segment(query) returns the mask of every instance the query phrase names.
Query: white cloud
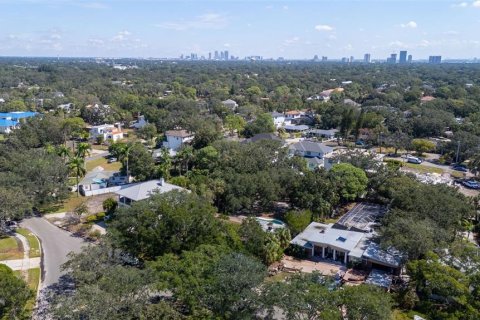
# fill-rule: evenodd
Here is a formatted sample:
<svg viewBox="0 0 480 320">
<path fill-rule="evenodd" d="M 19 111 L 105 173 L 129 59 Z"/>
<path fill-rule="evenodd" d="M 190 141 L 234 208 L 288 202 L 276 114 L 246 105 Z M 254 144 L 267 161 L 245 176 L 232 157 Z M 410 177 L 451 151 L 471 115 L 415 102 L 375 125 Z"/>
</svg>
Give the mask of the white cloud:
<svg viewBox="0 0 480 320">
<path fill-rule="evenodd" d="M 332 40 L 336 40 L 337 39 L 336 35 L 332 35 L 334 34 L 330 35 L 329 34 L 328 39 Z"/>
<path fill-rule="evenodd" d="M 286 46 L 290 46 L 295 44 L 299 42 L 300 40 L 301 39 L 297 36 L 290 38 L 283 41 L 283 45 Z"/>
<path fill-rule="evenodd" d="M 167 22 L 156 24 L 154 26 L 166 29 L 174 30 L 179 31 L 183 31 L 193 29 L 221 29 L 227 25 L 227 20 L 226 16 L 216 13 L 208 13 L 196 17 L 187 21 L 183 20 Z"/>
<path fill-rule="evenodd" d="M 475 7 L 480 8 L 480 1 L 476 1 L 472 3 L 472 6 Z"/>
<path fill-rule="evenodd" d="M 417 28 L 417 23 L 414 21 L 410 21 L 405 24 L 404 24 L 399 25 L 403 28 Z"/>
<path fill-rule="evenodd" d="M 231 47 L 230 43 L 225 43 L 223 46 L 228 48 Z"/>
<path fill-rule="evenodd" d="M 315 30 L 320 31 L 324 31 L 329 32 L 334 30 L 334 28 L 332 26 L 328 25 L 316 25 L 315 28 Z"/>
<path fill-rule="evenodd" d="M 469 4 L 466 2 L 462 2 L 454 4 L 451 6 L 454 8 L 463 8 L 468 7 Z"/>
<path fill-rule="evenodd" d="M 120 42 L 123 41 L 127 40 L 128 38 L 131 34 L 132 33 L 126 30 L 125 30 L 117 33 L 112 39 L 112 41 Z"/>
</svg>

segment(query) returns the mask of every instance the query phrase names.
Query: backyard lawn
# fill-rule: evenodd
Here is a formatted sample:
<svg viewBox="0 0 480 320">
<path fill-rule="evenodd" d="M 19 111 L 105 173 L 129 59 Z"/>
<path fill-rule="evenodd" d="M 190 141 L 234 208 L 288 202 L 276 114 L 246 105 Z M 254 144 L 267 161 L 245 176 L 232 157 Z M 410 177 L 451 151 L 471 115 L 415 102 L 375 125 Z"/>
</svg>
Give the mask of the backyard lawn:
<svg viewBox="0 0 480 320">
<path fill-rule="evenodd" d="M 23 248 L 19 242 L 18 243 L 15 237 L 9 237 L 7 238 L 1 238 L 0 241 L 0 260 L 5 260 L 22 259 L 23 257 Z"/>
<path fill-rule="evenodd" d="M 409 168 L 417 171 L 421 173 L 436 173 L 440 174 L 444 173 L 444 170 L 440 168 L 426 166 L 424 165 L 417 164 L 405 162 L 404 164 L 403 162 L 403 167 Z"/>
<path fill-rule="evenodd" d="M 20 228 L 16 230 L 16 232 L 26 237 L 29 243 L 30 249 L 29 256 L 30 258 L 39 257 L 41 256 L 40 247 L 39 242 L 35 235 L 34 235 L 27 229 Z"/>
<path fill-rule="evenodd" d="M 75 208 L 85 201 L 86 201 L 85 197 L 82 197 L 80 194 L 78 197 L 76 192 L 72 192 L 71 194 L 70 192 L 69 198 L 65 200 L 59 204 L 51 208 L 49 208 L 44 212 L 47 213 L 52 213 L 69 212 L 73 212 Z"/>
<path fill-rule="evenodd" d="M 96 167 L 99 166 L 103 167 L 105 171 L 119 171 L 121 167 L 121 163 L 119 162 L 108 163 L 107 159 L 106 159 L 102 157 L 97 159 L 91 160 L 86 162 L 86 165 L 87 171 L 90 171 Z"/>
</svg>

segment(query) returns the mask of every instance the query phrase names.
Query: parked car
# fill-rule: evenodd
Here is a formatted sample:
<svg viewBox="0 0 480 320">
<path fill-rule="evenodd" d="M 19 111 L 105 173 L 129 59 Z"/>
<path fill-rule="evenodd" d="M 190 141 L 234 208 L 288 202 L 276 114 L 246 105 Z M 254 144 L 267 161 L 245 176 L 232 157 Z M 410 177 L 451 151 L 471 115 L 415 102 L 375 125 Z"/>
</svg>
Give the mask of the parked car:
<svg viewBox="0 0 480 320">
<path fill-rule="evenodd" d="M 459 165 L 453 165 L 452 168 L 454 170 L 464 172 L 468 172 L 468 170 L 465 166 Z"/>
<path fill-rule="evenodd" d="M 112 157 L 108 159 L 108 163 L 111 163 L 116 162 L 119 160 L 117 158 L 113 157 Z"/>
<path fill-rule="evenodd" d="M 411 156 L 407 156 L 407 158 L 406 158 L 408 163 L 420 164 L 424 161 L 420 158 Z"/>
<path fill-rule="evenodd" d="M 472 180 L 467 180 L 469 181 L 463 181 L 462 184 L 466 187 L 472 189 L 480 189 L 480 183 L 476 181 Z"/>
</svg>

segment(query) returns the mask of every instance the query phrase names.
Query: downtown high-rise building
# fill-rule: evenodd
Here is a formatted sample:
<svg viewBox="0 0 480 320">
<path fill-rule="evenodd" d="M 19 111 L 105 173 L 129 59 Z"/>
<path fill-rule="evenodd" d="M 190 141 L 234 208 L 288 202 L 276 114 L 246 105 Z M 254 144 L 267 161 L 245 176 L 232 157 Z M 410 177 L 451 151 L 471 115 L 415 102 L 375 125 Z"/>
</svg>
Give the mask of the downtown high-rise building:
<svg viewBox="0 0 480 320">
<path fill-rule="evenodd" d="M 400 51 L 399 59 L 399 63 L 402 64 L 406 64 L 407 62 L 407 51 Z"/>
<path fill-rule="evenodd" d="M 220 58 L 219 55 L 218 51 L 215 51 L 214 55 L 214 59 L 217 60 Z"/>
<path fill-rule="evenodd" d="M 396 64 L 397 58 L 397 54 L 393 53 L 392 53 L 388 59 L 387 57 L 387 63 L 392 64 Z"/>
<path fill-rule="evenodd" d="M 364 63 L 370 63 L 371 61 L 371 57 L 370 53 L 366 53 L 364 56 Z"/>
<path fill-rule="evenodd" d="M 208 54 L 208 60 L 211 60 L 212 58 L 212 54 L 210 51 Z"/>
<path fill-rule="evenodd" d="M 229 52 L 230 51 L 226 50 L 224 52 L 224 60 L 229 60 Z"/>
<path fill-rule="evenodd" d="M 410 53 L 410 55 L 408 55 L 407 61 L 408 63 L 412 63 L 413 59 L 413 57 Z"/>
<path fill-rule="evenodd" d="M 429 63 L 434 64 L 440 64 L 442 59 L 442 57 L 440 56 L 429 56 Z"/>
</svg>

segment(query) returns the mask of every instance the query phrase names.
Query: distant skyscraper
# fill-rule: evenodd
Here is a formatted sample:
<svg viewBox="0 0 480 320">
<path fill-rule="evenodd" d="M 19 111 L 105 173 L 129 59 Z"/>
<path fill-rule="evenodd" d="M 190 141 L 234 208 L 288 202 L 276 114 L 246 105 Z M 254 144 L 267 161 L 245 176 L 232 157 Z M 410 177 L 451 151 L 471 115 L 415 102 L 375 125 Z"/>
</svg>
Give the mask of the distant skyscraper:
<svg viewBox="0 0 480 320">
<path fill-rule="evenodd" d="M 319 59 L 318 55 L 314 55 L 313 61 L 318 61 Z"/>
<path fill-rule="evenodd" d="M 440 64 L 442 59 L 442 57 L 440 56 L 430 56 L 429 59 L 429 63 L 434 64 Z"/>
<path fill-rule="evenodd" d="M 368 53 L 367 52 L 364 56 L 364 63 L 370 63 L 371 59 L 371 55 Z"/>
<path fill-rule="evenodd" d="M 214 55 L 214 59 L 217 60 L 219 59 L 219 55 L 218 51 L 215 51 Z"/>
<path fill-rule="evenodd" d="M 399 59 L 399 63 L 401 64 L 405 64 L 407 61 L 407 51 L 400 51 Z"/>
<path fill-rule="evenodd" d="M 225 54 L 222 50 L 220 53 L 220 60 L 224 60 L 225 58 L 224 54 L 225 56 Z"/>
<path fill-rule="evenodd" d="M 208 55 L 208 60 L 211 60 L 212 58 L 212 54 L 210 51 Z"/>
<path fill-rule="evenodd" d="M 354 57 L 352 56 L 350 56 L 350 58 L 349 62 L 352 63 L 354 62 Z"/>
<path fill-rule="evenodd" d="M 341 61 L 343 62 L 341 63 L 348 63 L 348 61 L 349 61 L 347 57 L 343 57 Z"/>
<path fill-rule="evenodd" d="M 407 61 L 408 63 L 412 63 L 413 59 L 412 55 L 410 55 L 412 54 L 408 55 Z"/>
<path fill-rule="evenodd" d="M 392 53 L 388 59 L 387 57 L 387 63 L 391 64 L 395 64 L 397 59 L 397 54 L 393 53 Z"/>
<path fill-rule="evenodd" d="M 324 62 L 328 61 L 328 57 L 326 56 L 322 56 L 322 60 L 320 60 Z"/>
<path fill-rule="evenodd" d="M 224 58 L 225 60 L 229 60 L 229 51 L 227 50 L 225 50 L 224 54 Z"/>
</svg>

